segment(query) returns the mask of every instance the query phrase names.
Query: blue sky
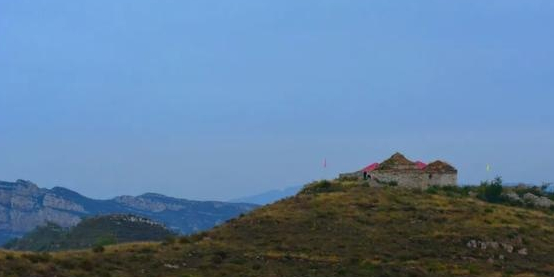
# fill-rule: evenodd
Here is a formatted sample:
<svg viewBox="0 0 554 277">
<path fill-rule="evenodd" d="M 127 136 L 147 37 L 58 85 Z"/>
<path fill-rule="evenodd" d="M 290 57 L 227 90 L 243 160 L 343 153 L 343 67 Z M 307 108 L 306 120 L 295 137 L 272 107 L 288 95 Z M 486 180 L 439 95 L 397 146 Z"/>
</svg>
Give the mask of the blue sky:
<svg viewBox="0 0 554 277">
<path fill-rule="evenodd" d="M 554 181 L 554 2 L 548 0 L 354 1 L 334 0 L 282 1 L 82 0 L 0 0 L 0 180 L 29 179 L 45 187 L 64 186 L 93 197 L 106 198 L 121 194 L 134 195 L 149 191 L 193 199 L 227 199 L 300 184 L 357 169 L 401 151 L 414 160 L 445 159 L 459 168 L 461 183 L 471 183 L 502 174 L 505 180 L 533 182 Z M 323 158 L 328 158 L 328 169 L 322 169 Z M 491 164 L 493 172 L 486 173 L 486 164 Z"/>
</svg>

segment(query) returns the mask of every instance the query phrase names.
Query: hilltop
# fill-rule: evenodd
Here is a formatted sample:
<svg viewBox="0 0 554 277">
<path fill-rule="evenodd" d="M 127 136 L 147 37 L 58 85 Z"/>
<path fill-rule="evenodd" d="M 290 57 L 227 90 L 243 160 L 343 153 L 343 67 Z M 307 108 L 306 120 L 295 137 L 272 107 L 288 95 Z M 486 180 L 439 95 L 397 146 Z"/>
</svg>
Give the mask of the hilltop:
<svg viewBox="0 0 554 277">
<path fill-rule="evenodd" d="M 126 276 L 253 276 L 501 276 L 551 276 L 554 268 L 551 262 L 554 251 L 554 218 L 552 210 L 490 203 L 480 200 L 471 189 L 450 187 L 422 190 L 385 186 L 371 186 L 366 182 L 344 181 L 324 181 L 309 185 L 297 195 L 260 208 L 206 232 L 161 243 L 128 244 L 109 247 L 102 253 L 83 251 L 42 254 L 7 252 L 0 254 L 0 267 L 5 269 L 0 276 Z"/>
<path fill-rule="evenodd" d="M 109 214 L 133 214 L 149 218 L 162 223 L 173 231 L 184 234 L 188 234 L 208 229 L 229 219 L 249 211 L 258 206 L 252 204 L 219 202 L 213 201 L 194 201 L 164 196 L 159 194 L 149 193 L 138 196 L 121 196 L 108 200 L 98 200 L 89 198 L 66 188 L 58 187 L 51 189 L 41 188 L 29 181 L 19 180 L 15 182 L 0 182 L 0 244 L 4 243 L 11 238 L 21 236 L 39 226 L 51 222 L 64 228 L 72 227 L 79 223 L 81 218 Z"/>
<path fill-rule="evenodd" d="M 102 246 L 111 244 L 144 241 L 161 241 L 167 237 L 176 235 L 162 225 L 146 218 L 130 215 L 106 215 L 87 218 L 83 220 L 75 226 L 67 229 L 52 223 L 37 228 L 21 238 L 13 240 L 4 245 L 4 248 L 15 250 L 36 251 L 56 251 L 74 249 L 90 248 L 96 246 Z"/>
</svg>

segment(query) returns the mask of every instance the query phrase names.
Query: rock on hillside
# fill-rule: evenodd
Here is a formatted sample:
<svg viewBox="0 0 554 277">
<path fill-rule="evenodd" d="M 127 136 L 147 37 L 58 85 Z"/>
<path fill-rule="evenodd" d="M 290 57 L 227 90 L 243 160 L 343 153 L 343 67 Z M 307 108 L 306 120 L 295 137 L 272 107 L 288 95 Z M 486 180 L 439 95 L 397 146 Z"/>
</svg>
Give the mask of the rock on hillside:
<svg viewBox="0 0 554 277">
<path fill-rule="evenodd" d="M 102 214 L 123 214 L 130 213 L 147 217 L 163 223 L 176 232 L 187 234 L 210 228 L 242 213 L 248 212 L 257 205 L 201 201 L 193 201 L 168 197 L 156 194 L 145 194 L 137 197 L 129 196 L 117 197 L 111 200 L 97 200 L 88 198 L 68 189 L 57 187 L 50 190 L 42 188 L 28 181 L 19 180 L 13 183 L 9 182 L 0 182 L 0 245 L 10 238 L 19 236 L 49 222 L 54 223 L 64 228 L 75 226 L 82 218 Z"/>
</svg>

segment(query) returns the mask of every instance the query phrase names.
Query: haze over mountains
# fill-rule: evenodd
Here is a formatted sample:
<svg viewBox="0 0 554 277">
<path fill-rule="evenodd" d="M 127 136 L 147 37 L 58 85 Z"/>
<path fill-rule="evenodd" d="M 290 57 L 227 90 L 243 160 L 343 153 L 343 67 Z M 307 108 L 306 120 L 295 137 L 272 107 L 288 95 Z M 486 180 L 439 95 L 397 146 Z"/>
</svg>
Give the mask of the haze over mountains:
<svg viewBox="0 0 554 277">
<path fill-rule="evenodd" d="M 230 200 L 230 202 L 237 203 L 251 203 L 260 205 L 264 205 L 272 203 L 281 199 L 295 195 L 302 189 L 302 186 L 294 186 L 281 189 L 276 189 L 265 192 L 258 194 L 239 198 Z"/>
<path fill-rule="evenodd" d="M 51 222 L 65 228 L 73 226 L 80 222 L 83 217 L 89 217 L 102 214 L 133 214 L 149 218 L 164 224 L 173 231 L 178 233 L 187 234 L 211 228 L 241 214 L 249 211 L 257 206 L 253 204 L 233 203 L 210 201 L 194 201 L 169 197 L 160 194 L 148 193 L 138 196 L 121 196 L 106 200 L 91 199 L 71 190 L 60 187 L 49 189 L 41 188 L 29 181 L 19 180 L 15 182 L 6 182 L 0 181 L 0 243 L 4 243 L 11 238 L 20 236 L 47 222 Z"/>
</svg>

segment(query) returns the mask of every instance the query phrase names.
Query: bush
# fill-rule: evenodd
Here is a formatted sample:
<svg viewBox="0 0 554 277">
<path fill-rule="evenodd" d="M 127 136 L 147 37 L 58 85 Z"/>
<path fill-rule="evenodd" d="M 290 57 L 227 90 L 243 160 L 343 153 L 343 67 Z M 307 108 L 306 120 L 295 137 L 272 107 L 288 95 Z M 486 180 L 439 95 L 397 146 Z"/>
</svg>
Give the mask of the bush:
<svg viewBox="0 0 554 277">
<path fill-rule="evenodd" d="M 436 194 L 438 193 L 440 188 L 437 186 L 431 186 L 427 188 L 426 191 L 427 193 L 432 194 Z"/>
<path fill-rule="evenodd" d="M 169 235 L 171 236 L 166 236 L 163 241 L 162 244 L 165 245 L 171 245 L 175 243 L 176 242 L 176 238 L 177 237 Z"/>
<path fill-rule="evenodd" d="M 301 194 L 313 194 L 324 193 L 340 191 L 344 191 L 344 187 L 339 183 L 326 180 L 322 180 L 322 181 L 315 182 L 311 184 L 307 185 L 302 189 Z"/>
<path fill-rule="evenodd" d="M 501 177 L 496 177 L 493 181 L 489 181 L 481 182 L 481 184 L 479 190 L 479 197 L 484 200 L 488 202 L 494 203 L 498 203 L 502 202 L 502 193 L 503 189 L 502 185 L 502 181 Z"/>
<path fill-rule="evenodd" d="M 104 246 L 100 245 L 97 245 L 93 247 L 92 250 L 95 253 L 101 253 L 105 251 L 105 250 Z"/>
<path fill-rule="evenodd" d="M 115 235 L 105 235 L 107 236 L 102 236 L 97 239 L 94 245 L 95 246 L 105 246 L 110 245 L 117 244 L 117 239 Z"/>
<path fill-rule="evenodd" d="M 181 236 L 183 237 L 180 237 L 178 241 L 179 241 L 180 244 L 187 244 L 191 242 L 192 241 L 188 238 L 190 237 L 185 236 Z"/>
<path fill-rule="evenodd" d="M 394 181 L 391 181 L 386 184 L 392 187 L 394 187 L 398 186 L 398 182 Z"/>
<path fill-rule="evenodd" d="M 34 263 L 43 263 L 47 262 L 51 260 L 51 255 L 47 253 L 32 253 L 30 254 L 24 254 L 21 256 Z"/>
<path fill-rule="evenodd" d="M 212 263 L 217 264 L 221 264 L 227 257 L 228 256 L 226 252 L 222 251 L 216 251 L 212 257 Z"/>
</svg>

